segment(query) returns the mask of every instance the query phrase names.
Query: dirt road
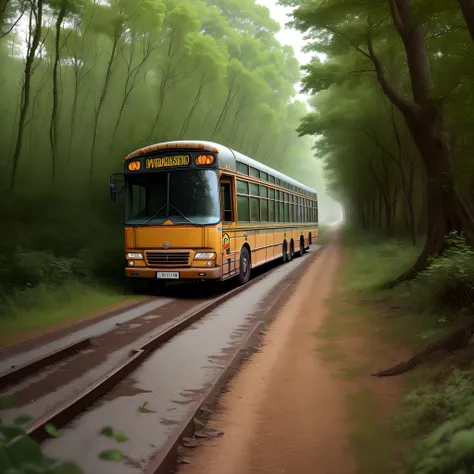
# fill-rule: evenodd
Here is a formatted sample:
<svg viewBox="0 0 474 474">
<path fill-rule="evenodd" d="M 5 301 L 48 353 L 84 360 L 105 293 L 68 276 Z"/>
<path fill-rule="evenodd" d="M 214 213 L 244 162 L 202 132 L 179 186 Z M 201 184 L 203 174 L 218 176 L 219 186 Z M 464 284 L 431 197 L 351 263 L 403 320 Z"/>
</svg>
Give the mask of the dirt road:
<svg viewBox="0 0 474 474">
<path fill-rule="evenodd" d="M 345 408 L 344 395 L 341 385 L 317 354 L 318 341 L 313 335 L 321 325 L 325 315 L 324 299 L 329 295 L 339 263 L 339 248 L 337 243 L 329 246 L 313 264 L 294 293 L 288 300 L 266 337 L 262 351 L 255 355 L 231 383 L 229 391 L 221 398 L 219 413 L 210 424 L 224 432 L 224 436 L 207 442 L 195 450 L 188 465 L 183 465 L 180 471 L 184 474 L 252 474 L 256 473 L 349 474 L 356 472 L 356 466 L 346 446 L 348 418 Z"/>
</svg>

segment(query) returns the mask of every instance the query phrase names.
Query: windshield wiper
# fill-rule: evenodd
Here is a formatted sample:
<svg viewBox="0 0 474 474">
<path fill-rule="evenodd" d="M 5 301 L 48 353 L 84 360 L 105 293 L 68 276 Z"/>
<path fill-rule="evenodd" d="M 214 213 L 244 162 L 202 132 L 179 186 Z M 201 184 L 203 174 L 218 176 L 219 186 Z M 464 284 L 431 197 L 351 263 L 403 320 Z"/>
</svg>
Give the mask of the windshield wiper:
<svg viewBox="0 0 474 474">
<path fill-rule="evenodd" d="M 159 208 L 153 215 L 144 222 L 140 224 L 139 223 L 139 227 L 146 225 L 146 224 L 152 220 L 160 213 L 162 209 L 166 207 L 167 204 L 165 204 Z"/>
<path fill-rule="evenodd" d="M 197 225 L 190 219 L 183 214 L 180 210 L 170 203 L 169 206 L 175 209 L 180 215 L 182 217 L 190 223 L 194 225 Z M 169 215 L 168 217 L 170 217 Z"/>
</svg>

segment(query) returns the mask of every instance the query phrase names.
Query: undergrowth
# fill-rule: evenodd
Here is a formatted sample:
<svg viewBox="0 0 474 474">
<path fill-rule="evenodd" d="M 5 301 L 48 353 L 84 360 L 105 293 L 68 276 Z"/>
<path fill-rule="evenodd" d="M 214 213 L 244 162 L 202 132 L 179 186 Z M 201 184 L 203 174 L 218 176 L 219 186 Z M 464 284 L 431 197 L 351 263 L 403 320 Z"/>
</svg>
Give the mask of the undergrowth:
<svg viewBox="0 0 474 474">
<path fill-rule="evenodd" d="M 453 233 L 446 236 L 447 249 L 443 256 L 431 259 L 428 268 L 414 280 L 406 283 L 391 291 L 381 291 L 382 285 L 398 276 L 412 264 L 420 249 L 401 239 L 388 239 L 376 234 L 368 233 L 353 229 L 344 229 L 342 235 L 343 245 L 349 249 L 350 261 L 345 270 L 346 284 L 357 293 L 360 304 L 368 304 L 383 317 L 383 311 L 391 316 L 384 325 L 387 337 L 396 342 L 410 345 L 419 349 L 452 328 L 463 318 L 472 316 L 474 292 L 474 253 L 459 234 Z M 428 361 L 411 376 L 410 389 L 399 412 L 392 422 L 397 434 L 412 441 L 411 447 L 407 450 L 404 474 L 474 474 L 474 381 L 473 346 L 458 353 L 443 356 L 437 360 Z M 387 312 L 387 308 L 396 310 Z"/>
<path fill-rule="evenodd" d="M 90 196 L 69 196 L 62 194 L 39 195 L 18 195 L 0 202 L 0 221 L 4 230 L 0 234 L 0 326 L 2 334 L 25 330 L 58 321 L 59 315 L 54 313 L 62 312 L 64 319 L 83 310 L 87 311 L 121 300 L 123 295 L 132 292 L 124 277 L 123 234 L 122 226 L 116 222 L 120 220 L 121 209 L 110 205 L 106 194 L 95 199 Z"/>
</svg>

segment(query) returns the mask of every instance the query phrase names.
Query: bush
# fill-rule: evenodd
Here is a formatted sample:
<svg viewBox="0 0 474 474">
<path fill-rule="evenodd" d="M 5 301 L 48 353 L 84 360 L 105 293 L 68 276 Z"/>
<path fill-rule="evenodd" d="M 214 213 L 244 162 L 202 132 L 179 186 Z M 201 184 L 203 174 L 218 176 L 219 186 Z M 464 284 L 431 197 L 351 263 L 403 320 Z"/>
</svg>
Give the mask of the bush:
<svg viewBox="0 0 474 474">
<path fill-rule="evenodd" d="M 470 404 L 474 403 L 474 369 L 466 370 L 460 370 L 456 368 L 440 385 L 435 382 L 425 384 L 408 394 L 404 400 L 405 408 L 395 419 L 395 425 L 396 431 L 405 436 L 415 436 L 422 435 L 433 430 L 443 422 L 450 421 L 466 411 Z"/>
<path fill-rule="evenodd" d="M 95 204 L 83 197 L 68 197 L 56 195 L 44 196 L 15 196 L 13 203 L 0 202 L 0 220 L 8 232 L 0 232 L 0 305 L 3 309 L 14 300 L 26 298 L 28 302 L 36 295 L 43 296 L 47 289 L 57 295 L 56 289 L 67 287 L 72 281 L 94 286 L 104 286 L 116 285 L 125 290 L 128 286 L 124 277 L 124 250 L 122 226 L 114 222 L 115 213 L 119 214 L 122 210 L 110 207 L 107 202 Z M 24 301 L 18 301 L 17 307 L 24 306 Z M 30 290 L 41 288 L 35 293 Z"/>
<path fill-rule="evenodd" d="M 474 403 L 471 403 L 466 410 L 461 413 L 455 418 L 444 423 L 425 439 L 414 447 L 407 459 L 407 463 L 406 474 L 472 474 L 474 471 Z"/>
<path fill-rule="evenodd" d="M 423 438 L 411 447 L 406 457 L 405 474 L 471 474 L 474 470 L 474 366 L 471 362 L 469 367 L 465 370 L 455 369 L 447 376 L 439 380 L 435 372 L 430 371 L 431 379 L 405 397 L 405 409 L 394 418 L 396 431 L 405 436 Z"/>
<path fill-rule="evenodd" d="M 446 236 L 446 250 L 443 255 L 430 260 L 429 265 L 414 281 L 406 283 L 398 292 L 400 297 L 409 305 L 417 309 L 436 308 L 443 308 L 472 309 L 474 305 L 474 252 L 466 243 L 463 237 L 454 231 Z"/>
</svg>

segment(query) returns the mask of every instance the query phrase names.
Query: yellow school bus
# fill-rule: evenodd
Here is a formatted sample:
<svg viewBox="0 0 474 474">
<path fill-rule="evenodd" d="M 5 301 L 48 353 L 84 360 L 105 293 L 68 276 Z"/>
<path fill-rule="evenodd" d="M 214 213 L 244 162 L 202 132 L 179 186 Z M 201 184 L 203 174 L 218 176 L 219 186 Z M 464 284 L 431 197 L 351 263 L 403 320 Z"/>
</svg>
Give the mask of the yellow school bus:
<svg viewBox="0 0 474 474">
<path fill-rule="evenodd" d="M 287 262 L 297 255 L 302 255 L 318 237 L 318 199 L 314 190 L 273 169 L 223 145 L 205 141 L 175 141 L 155 144 L 132 152 L 125 159 L 123 176 L 126 212 L 125 221 L 125 251 L 127 262 L 126 277 L 149 279 L 150 283 L 171 280 L 223 280 L 237 276 L 239 284 L 244 284 L 249 280 L 251 269 L 276 259 Z M 113 200 L 119 191 L 111 179 L 111 195 Z"/>
</svg>

